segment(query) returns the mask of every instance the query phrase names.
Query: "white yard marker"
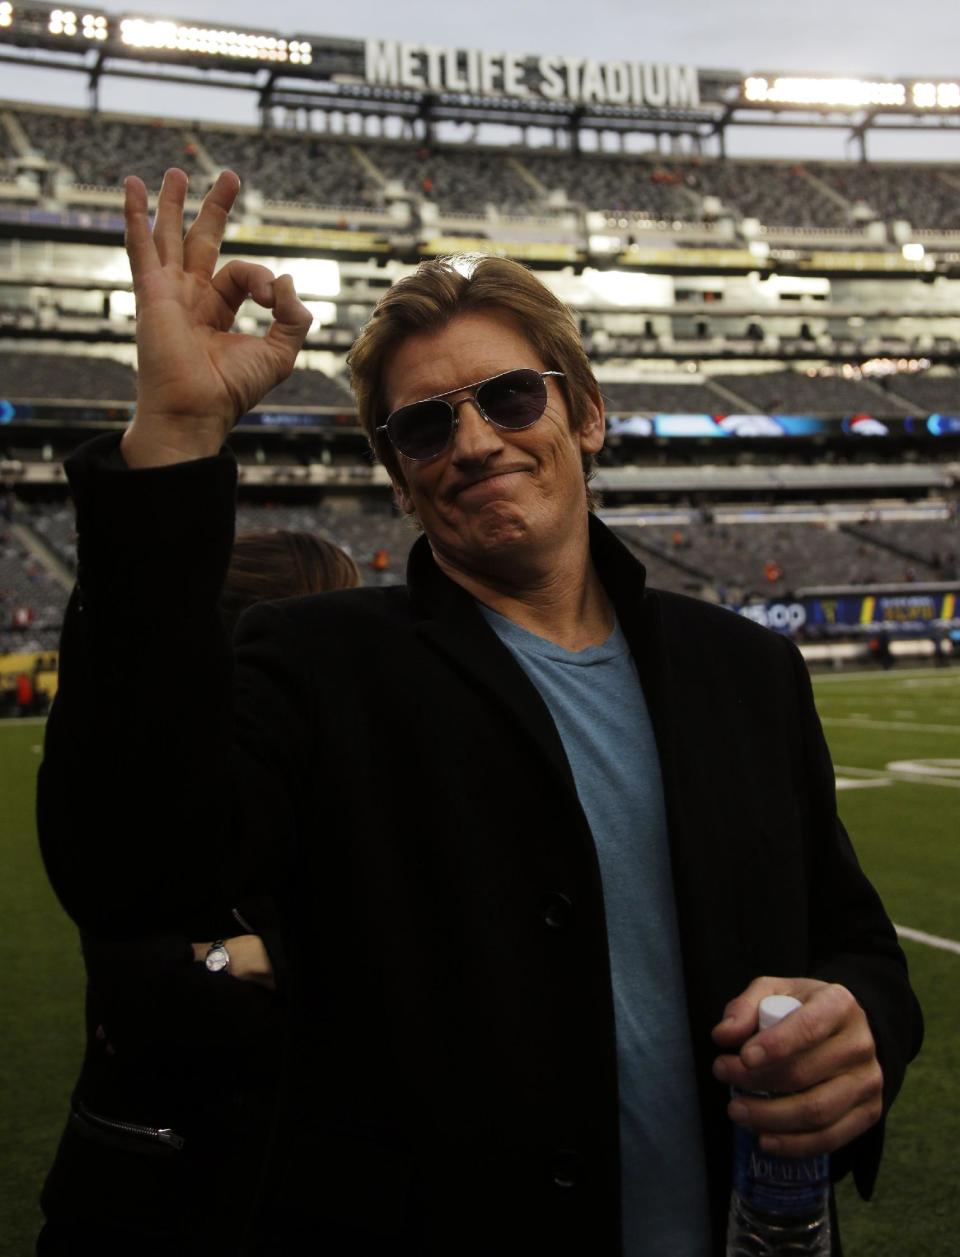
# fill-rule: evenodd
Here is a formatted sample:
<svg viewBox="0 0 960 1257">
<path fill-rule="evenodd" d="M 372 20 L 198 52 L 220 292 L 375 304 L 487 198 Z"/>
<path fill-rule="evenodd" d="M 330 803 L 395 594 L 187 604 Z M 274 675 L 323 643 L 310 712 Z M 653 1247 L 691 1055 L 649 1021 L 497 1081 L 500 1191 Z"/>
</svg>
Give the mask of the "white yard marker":
<svg viewBox="0 0 960 1257">
<path fill-rule="evenodd" d="M 898 925 L 894 926 L 898 936 L 936 948 L 960 955 L 960 942 L 926 933 L 922 931 Z"/>
<path fill-rule="evenodd" d="M 868 719 L 857 716 L 845 716 L 843 717 L 821 717 L 821 722 L 825 725 L 833 725 L 859 728 L 911 732 L 952 734 L 960 738 L 960 724 L 926 724 Z"/>
</svg>

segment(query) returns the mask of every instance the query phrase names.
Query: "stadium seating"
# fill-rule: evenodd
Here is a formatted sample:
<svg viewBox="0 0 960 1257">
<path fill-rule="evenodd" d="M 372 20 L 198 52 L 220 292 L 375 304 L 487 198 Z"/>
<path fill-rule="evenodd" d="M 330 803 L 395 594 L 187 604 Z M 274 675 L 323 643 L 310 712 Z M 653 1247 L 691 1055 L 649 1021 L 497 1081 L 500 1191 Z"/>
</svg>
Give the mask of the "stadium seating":
<svg viewBox="0 0 960 1257">
<path fill-rule="evenodd" d="M 196 146 L 187 137 L 181 124 L 166 124 L 159 120 L 147 123 L 107 118 L 94 114 L 43 112 L 21 109 L 15 114 L 33 148 L 50 162 L 58 164 L 71 172 L 77 184 L 116 188 L 127 174 L 139 175 L 149 188 L 158 189 L 164 172 L 169 166 L 178 166 L 196 179 L 197 188 L 202 191 L 209 177 L 200 161 Z"/>
<path fill-rule="evenodd" d="M 52 399 L 103 401 L 133 401 L 136 395 L 135 374 L 130 366 L 111 357 L 82 353 L 17 352 L 5 349 L 0 352 L 0 396 L 13 400 Z"/>
<path fill-rule="evenodd" d="M 890 393 L 905 401 L 910 409 L 922 414 L 931 414 L 935 413 L 960 414 L 960 378 L 954 373 L 940 369 L 937 373 L 911 374 L 904 373 L 884 379 L 883 385 Z"/>
<path fill-rule="evenodd" d="M 642 378 L 634 381 L 601 381 L 600 387 L 608 410 L 612 413 L 623 411 L 642 411 L 687 414 L 707 414 L 718 413 L 729 408 L 729 402 L 707 384 L 654 381 L 646 382 Z"/>
<path fill-rule="evenodd" d="M 353 398 L 346 384 L 319 371 L 299 368 L 264 397 L 262 406 L 268 408 L 286 405 L 295 406 L 333 406 L 354 410 Z"/>
<path fill-rule="evenodd" d="M 532 184 L 519 171 L 515 160 L 509 154 L 479 150 L 441 148 L 422 145 L 378 144 L 366 143 L 362 151 L 385 177 L 401 183 L 410 194 L 433 201 L 446 213 L 484 215 L 490 203 L 505 212 L 532 212 L 541 200 Z"/>
<path fill-rule="evenodd" d="M 863 163 L 810 164 L 810 172 L 844 198 L 851 206 L 858 205 L 871 209 L 876 217 L 889 221 L 904 220 L 917 229 L 957 230 L 960 226 L 960 182 L 945 171 L 923 166 L 899 166 L 896 171 Z"/>
<path fill-rule="evenodd" d="M 234 169 L 246 185 L 253 187 L 268 201 L 282 201 L 346 208 L 377 208 L 382 206 L 382 186 L 361 162 L 350 144 L 324 137 L 274 131 L 265 132 L 215 129 L 206 126 L 200 134 L 204 148 L 216 167 Z"/>
<path fill-rule="evenodd" d="M 710 161 L 682 164 L 679 168 L 688 187 L 700 195 L 719 198 L 725 209 L 738 217 L 754 218 L 769 226 L 818 227 L 836 227 L 846 225 L 849 219 L 845 209 L 812 181 L 803 165 L 739 160 L 726 162 Z"/>
<path fill-rule="evenodd" d="M 900 523 L 851 527 L 792 522 L 770 524 L 718 524 L 705 521 L 690 525 L 627 526 L 621 531 L 646 564 L 651 557 L 649 580 L 668 589 L 734 602 L 753 597 L 778 597 L 800 588 L 820 585 L 877 584 L 950 579 L 950 558 L 955 571 L 958 550 L 956 526 L 945 523 Z M 922 560 L 921 547 L 939 545 L 940 566 Z M 917 551 L 912 556 L 904 551 L 911 540 Z"/>
<path fill-rule="evenodd" d="M 875 216 L 887 222 L 906 220 L 919 230 L 960 230 L 960 177 L 948 167 L 868 163 L 665 157 L 653 154 L 527 150 L 333 136 L 309 132 L 177 123 L 17 106 L 10 109 L 35 154 L 65 169 L 80 186 L 116 189 L 126 173 L 136 173 L 155 189 L 168 165 L 178 165 L 193 177 L 195 189 L 202 192 L 218 169 L 231 166 L 266 201 L 351 210 L 383 210 L 387 183 L 400 184 L 406 195 L 434 202 L 443 214 L 483 216 L 490 204 L 501 214 L 543 214 L 551 196 L 574 206 L 668 222 L 697 223 L 716 216 L 717 200 L 723 213 L 779 228 L 851 228 Z M 0 125 L 0 164 L 18 155 L 6 129 Z"/>
<path fill-rule="evenodd" d="M 562 190 L 570 203 L 595 209 L 642 212 L 652 218 L 692 220 L 700 218 L 698 198 L 687 190 L 683 171 L 673 166 L 666 167 L 646 157 L 552 153 L 528 153 L 521 158 L 522 164 L 549 192 Z"/>
<path fill-rule="evenodd" d="M 67 591 L 15 537 L 8 527 L 0 526 L 0 654 L 48 650 L 57 645 Z"/>
<path fill-rule="evenodd" d="M 723 374 L 714 377 L 718 384 L 747 403 L 750 410 L 761 413 L 806 414 L 856 414 L 863 413 L 881 416 L 903 415 L 904 407 L 871 381 L 849 379 L 835 375 L 821 376 L 790 370 L 774 370 Z"/>
</svg>

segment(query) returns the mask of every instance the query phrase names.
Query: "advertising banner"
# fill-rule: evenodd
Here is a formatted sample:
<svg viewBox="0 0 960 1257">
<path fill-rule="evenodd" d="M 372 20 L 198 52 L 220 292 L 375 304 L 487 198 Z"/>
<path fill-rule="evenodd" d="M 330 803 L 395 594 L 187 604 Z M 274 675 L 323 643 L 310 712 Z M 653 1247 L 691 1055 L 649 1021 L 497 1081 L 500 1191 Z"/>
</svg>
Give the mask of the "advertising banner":
<svg viewBox="0 0 960 1257">
<path fill-rule="evenodd" d="M 950 591 L 886 594 L 882 593 L 829 597 L 786 599 L 735 606 L 731 609 L 765 627 L 792 636 L 802 633 L 807 637 L 885 633 L 891 636 L 920 636 L 960 627 L 960 588 Z"/>
</svg>

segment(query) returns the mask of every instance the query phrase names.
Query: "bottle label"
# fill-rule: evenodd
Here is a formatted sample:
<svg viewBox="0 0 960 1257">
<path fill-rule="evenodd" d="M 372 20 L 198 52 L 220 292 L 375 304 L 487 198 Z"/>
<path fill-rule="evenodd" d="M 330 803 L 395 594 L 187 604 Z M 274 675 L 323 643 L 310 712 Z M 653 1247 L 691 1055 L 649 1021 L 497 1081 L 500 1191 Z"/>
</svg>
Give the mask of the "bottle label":
<svg viewBox="0 0 960 1257">
<path fill-rule="evenodd" d="M 792 1216 L 811 1214 L 821 1209 L 829 1188 L 829 1159 L 827 1155 L 799 1158 L 775 1156 L 762 1151 L 755 1133 L 739 1127 L 735 1129 L 734 1190 L 746 1204 L 765 1213 Z"/>
</svg>

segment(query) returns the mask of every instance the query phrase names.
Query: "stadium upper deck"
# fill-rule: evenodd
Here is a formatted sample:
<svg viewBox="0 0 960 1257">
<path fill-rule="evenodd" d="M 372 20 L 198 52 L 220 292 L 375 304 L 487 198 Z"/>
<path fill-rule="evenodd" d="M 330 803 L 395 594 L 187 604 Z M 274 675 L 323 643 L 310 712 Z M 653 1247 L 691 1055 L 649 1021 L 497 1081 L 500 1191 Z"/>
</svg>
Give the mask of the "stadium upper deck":
<svg viewBox="0 0 960 1257">
<path fill-rule="evenodd" d="M 823 245 L 900 246 L 904 238 L 955 234 L 960 248 L 960 165 L 770 161 L 621 153 L 575 153 L 567 150 L 455 145 L 418 139 L 369 140 L 363 136 L 176 122 L 9 103 L 0 111 L 0 199 L 28 225 L 39 208 L 115 207 L 123 175 L 136 172 L 154 190 L 169 165 L 185 168 L 200 194 L 221 168 L 235 168 L 264 221 L 317 222 L 342 219 L 399 233 L 447 218 L 500 221 L 506 218 L 552 219 L 568 242 L 585 245 L 583 214 L 590 212 L 616 221 L 628 214 L 633 231 L 690 239 L 690 227 L 700 227 L 703 242 L 742 247 L 762 234 L 800 231 Z"/>
<path fill-rule="evenodd" d="M 792 458 L 804 486 L 817 456 L 858 491 L 886 483 L 911 494 L 942 490 L 957 479 L 946 463 L 960 442 L 960 164 L 760 160 L 725 157 L 724 135 L 741 122 L 807 121 L 861 138 L 885 123 L 954 126 L 960 118 L 960 85 L 774 79 L 637 62 L 533 57 L 166 24 L 29 3 L 0 7 L 0 60 L 62 65 L 89 72 L 93 108 L 70 109 L 0 101 L 0 418 L 4 450 L 31 484 L 57 473 L 56 459 L 81 432 L 126 421 L 133 396 L 133 304 L 121 245 L 121 178 L 133 171 L 155 189 L 165 168 L 178 164 L 192 176 L 191 209 L 221 168 L 237 169 L 245 185 L 224 250 L 260 254 L 268 265 L 290 269 L 317 316 L 301 366 L 242 426 L 236 439 L 256 483 L 377 483 L 362 454 L 343 377 L 343 356 L 383 288 L 423 256 L 467 250 L 504 252 L 540 269 L 575 313 L 614 417 L 604 489 L 620 500 L 655 483 L 714 491 L 706 461 L 724 443 L 724 469 L 741 459 L 732 449 L 790 434 L 790 454 L 763 453 L 754 479 L 739 465 L 740 480 L 762 493 L 790 490 L 774 460 Z M 261 127 L 105 113 L 96 108 L 97 85 L 113 72 L 175 83 L 221 84 L 224 69 L 263 103 Z M 860 485 L 851 474 L 865 435 L 891 437 Z M 681 432 L 697 438 L 671 466 L 680 477 L 664 477 L 659 450 Z M 264 315 L 245 306 L 239 322 L 252 331 Z"/>
</svg>

